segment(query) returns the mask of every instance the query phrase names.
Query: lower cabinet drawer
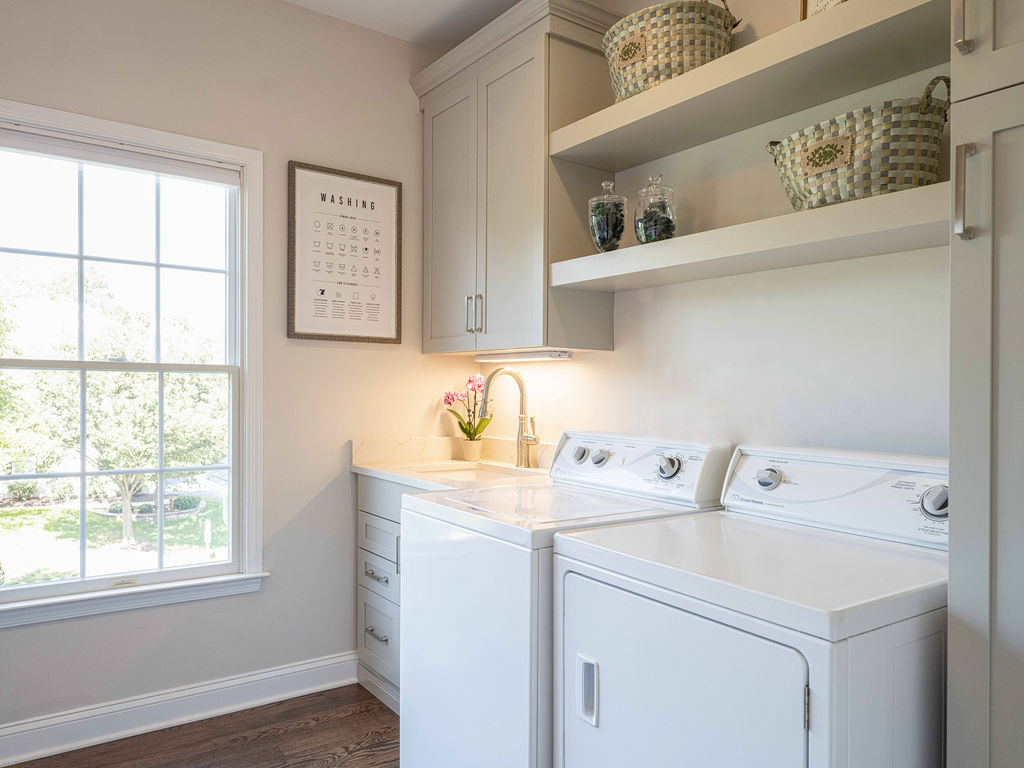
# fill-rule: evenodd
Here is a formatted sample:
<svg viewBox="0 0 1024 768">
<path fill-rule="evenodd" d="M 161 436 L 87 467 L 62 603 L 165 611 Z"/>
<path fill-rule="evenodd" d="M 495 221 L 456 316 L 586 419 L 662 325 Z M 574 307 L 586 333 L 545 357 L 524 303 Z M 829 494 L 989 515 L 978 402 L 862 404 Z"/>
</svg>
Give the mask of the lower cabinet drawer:
<svg viewBox="0 0 1024 768">
<path fill-rule="evenodd" d="M 400 524 L 359 510 L 358 515 L 358 546 L 363 549 L 398 564 Z"/>
<path fill-rule="evenodd" d="M 357 553 L 358 557 L 358 583 L 372 592 L 376 593 L 396 604 L 400 604 L 400 579 L 395 563 L 365 550 L 359 549 Z"/>
<path fill-rule="evenodd" d="M 360 585 L 357 589 L 358 607 L 358 645 L 361 662 L 395 685 L 399 686 L 399 606 Z"/>
</svg>

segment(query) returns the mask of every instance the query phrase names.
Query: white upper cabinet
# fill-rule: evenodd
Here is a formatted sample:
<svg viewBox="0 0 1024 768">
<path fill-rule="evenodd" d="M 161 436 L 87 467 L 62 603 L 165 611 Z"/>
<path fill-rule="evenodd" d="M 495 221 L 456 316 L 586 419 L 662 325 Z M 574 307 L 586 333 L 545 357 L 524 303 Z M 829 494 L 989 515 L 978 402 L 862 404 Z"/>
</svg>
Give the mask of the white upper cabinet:
<svg viewBox="0 0 1024 768">
<path fill-rule="evenodd" d="M 424 288 L 423 321 L 425 343 L 428 337 L 433 351 L 448 352 L 474 349 L 472 305 L 476 294 L 477 242 L 475 207 L 477 196 L 477 91 L 475 83 L 467 83 L 424 109 L 424 155 L 425 159 L 424 220 L 425 251 L 443 256 L 443 263 L 437 264 L 432 260 L 425 261 L 423 274 Z"/>
<path fill-rule="evenodd" d="M 477 282 L 479 286 L 477 348 L 494 349 L 540 346 L 544 343 L 544 305 L 545 301 L 544 228 L 544 39 L 539 39 L 495 63 L 478 76 L 478 184 L 479 194 L 477 230 Z"/>
<path fill-rule="evenodd" d="M 1024 0 L 952 0 L 953 51 L 950 57 L 954 99 L 958 101 L 1024 82 Z"/>
<path fill-rule="evenodd" d="M 590 253 L 586 205 L 607 173 L 547 157 L 550 131 L 609 105 L 613 98 L 600 43 L 603 32 L 618 18 L 602 8 L 576 0 L 571 4 L 525 0 L 412 79 L 424 116 L 424 242 L 423 353 L 438 353 L 546 348 L 608 349 L 612 347 L 612 296 L 595 292 L 549 289 L 548 264 Z"/>
</svg>

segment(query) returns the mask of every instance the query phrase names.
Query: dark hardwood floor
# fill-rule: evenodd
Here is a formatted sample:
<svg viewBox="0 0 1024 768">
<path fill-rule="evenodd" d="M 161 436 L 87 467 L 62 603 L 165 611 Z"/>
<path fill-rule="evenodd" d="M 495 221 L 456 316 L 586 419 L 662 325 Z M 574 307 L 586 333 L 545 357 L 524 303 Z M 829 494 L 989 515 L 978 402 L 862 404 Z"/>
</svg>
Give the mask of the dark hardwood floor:
<svg viewBox="0 0 1024 768">
<path fill-rule="evenodd" d="M 399 718 L 359 685 L 343 687 L 145 734 L 20 764 L 16 768 L 399 768 Z"/>
</svg>

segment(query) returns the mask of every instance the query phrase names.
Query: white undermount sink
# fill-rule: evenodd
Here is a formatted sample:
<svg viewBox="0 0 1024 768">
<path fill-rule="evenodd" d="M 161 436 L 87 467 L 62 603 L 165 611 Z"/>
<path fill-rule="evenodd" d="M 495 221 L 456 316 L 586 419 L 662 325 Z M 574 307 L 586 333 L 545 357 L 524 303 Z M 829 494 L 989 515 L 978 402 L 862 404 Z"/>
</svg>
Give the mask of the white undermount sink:
<svg viewBox="0 0 1024 768">
<path fill-rule="evenodd" d="M 518 468 L 509 466 L 479 462 L 448 462 L 442 464 L 417 466 L 414 471 L 418 474 L 424 474 L 439 482 L 449 481 L 468 482 L 495 480 L 505 477 L 512 478 L 534 476 L 544 470 Z"/>
</svg>

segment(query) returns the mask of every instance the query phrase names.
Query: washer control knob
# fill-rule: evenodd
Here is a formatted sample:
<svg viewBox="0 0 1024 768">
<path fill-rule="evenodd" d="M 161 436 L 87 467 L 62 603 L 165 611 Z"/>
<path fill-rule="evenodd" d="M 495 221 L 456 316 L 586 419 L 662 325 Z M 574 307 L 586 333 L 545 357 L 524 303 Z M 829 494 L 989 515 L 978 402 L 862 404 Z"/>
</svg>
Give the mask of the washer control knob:
<svg viewBox="0 0 1024 768">
<path fill-rule="evenodd" d="M 611 454 L 609 450 L 605 449 L 599 449 L 592 452 L 591 457 L 592 464 L 597 467 L 602 467 L 609 461 Z"/>
<path fill-rule="evenodd" d="M 590 454 L 590 449 L 582 445 L 577 447 L 573 453 L 573 459 L 576 464 L 582 464 L 586 461 Z"/>
<path fill-rule="evenodd" d="M 659 454 L 658 459 L 658 474 L 660 478 L 667 480 L 676 476 L 680 471 L 682 464 L 681 460 L 676 456 L 668 456 L 664 454 Z"/>
<path fill-rule="evenodd" d="M 765 468 L 757 471 L 756 476 L 756 480 L 761 489 L 768 490 L 773 490 L 779 486 L 783 479 L 782 473 L 778 470 L 774 468 Z"/>
<path fill-rule="evenodd" d="M 949 512 L 948 505 L 948 486 L 944 485 L 936 485 L 926 490 L 922 495 L 919 504 L 921 512 L 927 517 L 934 520 L 944 520 L 948 519 Z"/>
</svg>

